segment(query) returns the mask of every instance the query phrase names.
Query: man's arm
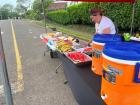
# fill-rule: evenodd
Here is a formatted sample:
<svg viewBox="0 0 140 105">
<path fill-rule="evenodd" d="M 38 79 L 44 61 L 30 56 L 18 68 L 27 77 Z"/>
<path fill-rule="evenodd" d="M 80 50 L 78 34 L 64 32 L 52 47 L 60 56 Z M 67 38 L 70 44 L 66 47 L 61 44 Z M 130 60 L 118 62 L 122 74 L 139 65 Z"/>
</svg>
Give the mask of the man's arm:
<svg viewBox="0 0 140 105">
<path fill-rule="evenodd" d="M 106 28 L 103 30 L 103 34 L 110 34 L 111 31 L 110 28 Z"/>
<path fill-rule="evenodd" d="M 88 45 L 89 47 L 92 42 L 92 37 L 88 42 Z M 98 32 L 93 32 L 93 35 L 96 35 L 97 33 Z"/>
</svg>

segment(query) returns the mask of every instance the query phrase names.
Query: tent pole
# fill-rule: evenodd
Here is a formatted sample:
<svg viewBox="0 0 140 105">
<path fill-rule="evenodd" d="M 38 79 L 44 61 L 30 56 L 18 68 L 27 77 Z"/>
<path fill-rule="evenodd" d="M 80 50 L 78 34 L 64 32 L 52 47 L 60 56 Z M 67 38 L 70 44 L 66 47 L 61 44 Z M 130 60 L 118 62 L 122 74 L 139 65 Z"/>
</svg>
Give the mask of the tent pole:
<svg viewBox="0 0 140 105">
<path fill-rule="evenodd" d="M 46 13 L 44 4 L 44 0 L 41 0 L 42 9 L 44 18 L 44 22 L 45 26 L 44 24 L 45 28 L 45 33 L 47 33 L 46 22 Z"/>
<path fill-rule="evenodd" d="M 136 3 L 134 1 L 133 6 L 132 14 L 131 21 L 131 28 L 130 33 L 132 36 L 134 26 L 132 25 L 134 25 L 134 21 L 135 9 L 135 5 Z"/>
</svg>

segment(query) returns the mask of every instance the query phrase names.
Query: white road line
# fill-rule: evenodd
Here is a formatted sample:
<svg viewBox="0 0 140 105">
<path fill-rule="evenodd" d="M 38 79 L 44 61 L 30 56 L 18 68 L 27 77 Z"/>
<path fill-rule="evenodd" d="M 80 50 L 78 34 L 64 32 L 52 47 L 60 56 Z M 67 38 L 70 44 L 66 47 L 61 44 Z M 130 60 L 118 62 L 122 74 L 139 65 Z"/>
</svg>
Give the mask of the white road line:
<svg viewBox="0 0 140 105">
<path fill-rule="evenodd" d="M 14 94 L 18 92 L 22 92 L 24 90 L 22 81 L 18 82 L 20 81 L 13 83 L 11 83 L 11 86 L 12 94 Z M 2 84 L 0 87 L 0 95 L 3 96 L 4 96 L 4 88 Z"/>
<path fill-rule="evenodd" d="M 32 29 L 30 29 L 28 30 L 31 35 L 33 33 L 32 30 Z"/>
<path fill-rule="evenodd" d="M 37 36 L 33 36 L 34 39 L 37 39 Z"/>
<path fill-rule="evenodd" d="M 1 32 L 1 35 L 5 34 L 3 33 L 5 32 Z"/>
</svg>

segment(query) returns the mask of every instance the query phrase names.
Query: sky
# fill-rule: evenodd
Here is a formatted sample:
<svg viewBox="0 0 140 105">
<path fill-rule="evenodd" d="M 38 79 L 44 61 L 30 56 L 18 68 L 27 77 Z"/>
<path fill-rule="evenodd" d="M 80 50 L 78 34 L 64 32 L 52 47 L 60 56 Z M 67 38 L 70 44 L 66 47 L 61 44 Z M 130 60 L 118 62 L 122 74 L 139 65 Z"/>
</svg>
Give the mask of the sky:
<svg viewBox="0 0 140 105">
<path fill-rule="evenodd" d="M 16 0 L 0 0 L 0 6 L 1 6 L 7 3 L 9 4 L 13 4 L 11 5 L 16 6 Z"/>
<path fill-rule="evenodd" d="M 16 4 L 16 0 L 0 0 L 0 6 L 1 6 L 7 3 L 10 4 L 12 4 L 15 8 Z M 35 0 L 30 0 L 33 2 Z"/>
</svg>

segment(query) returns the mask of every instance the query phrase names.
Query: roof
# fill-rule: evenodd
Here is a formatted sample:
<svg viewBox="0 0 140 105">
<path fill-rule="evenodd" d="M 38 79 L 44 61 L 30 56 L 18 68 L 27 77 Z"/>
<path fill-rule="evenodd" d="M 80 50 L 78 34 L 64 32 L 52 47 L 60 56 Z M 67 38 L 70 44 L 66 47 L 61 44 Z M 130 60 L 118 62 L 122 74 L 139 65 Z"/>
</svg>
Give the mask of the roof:
<svg viewBox="0 0 140 105">
<path fill-rule="evenodd" d="M 67 1 L 77 1 L 90 2 L 128 2 L 133 3 L 137 0 L 64 0 Z"/>
<path fill-rule="evenodd" d="M 67 5 L 67 2 L 55 2 L 51 4 L 50 4 L 48 8 L 48 10 L 52 10 L 65 9 Z"/>
</svg>

